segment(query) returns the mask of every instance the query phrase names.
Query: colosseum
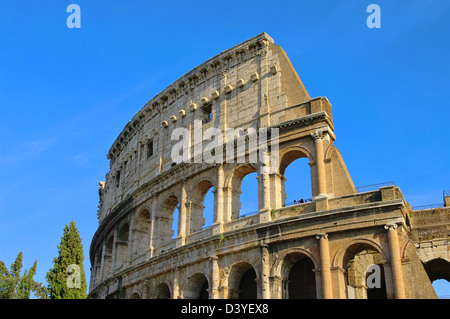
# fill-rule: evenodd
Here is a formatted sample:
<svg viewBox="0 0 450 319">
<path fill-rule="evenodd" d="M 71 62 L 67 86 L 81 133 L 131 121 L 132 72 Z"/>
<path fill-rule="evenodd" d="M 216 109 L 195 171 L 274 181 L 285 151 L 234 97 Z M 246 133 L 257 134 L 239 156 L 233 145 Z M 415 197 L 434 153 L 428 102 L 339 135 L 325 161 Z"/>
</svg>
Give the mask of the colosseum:
<svg viewBox="0 0 450 319">
<path fill-rule="evenodd" d="M 450 266 L 448 238 L 450 226 L 450 197 L 444 197 L 444 206 L 432 209 L 413 210 L 394 182 L 361 192 L 354 185 L 341 154 L 334 144 L 336 139 L 331 104 L 326 97 L 310 97 L 285 52 L 265 32 L 213 57 L 184 75 L 148 102 L 126 125 L 109 150 L 110 171 L 99 185 L 98 227 L 90 246 L 91 272 L 89 298 L 152 299 L 232 299 L 243 298 L 274 299 L 437 298 L 431 282 L 439 278 L 450 280 Z M 292 162 L 301 158 L 308 159 L 312 199 L 296 203 L 286 203 L 285 170 Z M 249 215 L 241 215 L 241 182 L 245 176 L 257 172 L 258 211 Z M 177 127 L 192 133 L 184 143 L 194 156 L 179 162 L 173 160 L 173 151 L 179 141 L 173 138 Z M 214 195 L 214 206 L 211 226 L 205 224 L 204 198 L 211 188 Z M 253 135 L 259 137 L 266 131 L 266 143 L 257 143 L 258 161 L 251 160 Z M 222 133 L 218 146 L 211 151 L 207 146 L 212 140 L 211 132 Z M 239 146 L 244 146 L 244 157 L 237 158 Z M 196 129 L 204 139 L 194 139 Z M 222 160 L 226 148 L 228 160 Z M 267 154 L 271 161 L 261 161 Z M 264 169 L 275 164 L 275 170 Z"/>
</svg>

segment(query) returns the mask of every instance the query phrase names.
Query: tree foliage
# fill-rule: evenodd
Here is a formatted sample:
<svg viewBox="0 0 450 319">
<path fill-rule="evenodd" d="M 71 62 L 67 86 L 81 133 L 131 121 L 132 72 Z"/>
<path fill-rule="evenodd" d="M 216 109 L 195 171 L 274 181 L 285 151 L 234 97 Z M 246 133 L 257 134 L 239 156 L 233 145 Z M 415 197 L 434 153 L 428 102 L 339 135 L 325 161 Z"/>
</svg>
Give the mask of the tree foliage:
<svg viewBox="0 0 450 319">
<path fill-rule="evenodd" d="M 50 298 L 55 299 L 83 299 L 87 298 L 87 286 L 83 264 L 84 260 L 83 248 L 80 236 L 74 221 L 72 220 L 69 226 L 65 225 L 64 232 L 60 245 L 58 246 L 59 254 L 53 261 L 54 265 L 48 272 L 46 276 L 46 279 L 49 284 L 49 288 Z"/>
<path fill-rule="evenodd" d="M 22 277 L 20 273 L 22 268 L 23 253 L 21 251 L 17 256 L 15 260 L 11 265 L 11 269 L 9 272 L 3 261 L 0 261 L 0 299 L 29 299 L 32 291 L 35 296 L 42 299 L 46 299 L 48 291 L 40 282 L 36 282 L 33 278 L 36 273 L 37 265 L 37 261 L 35 261 L 33 265 L 29 270 L 25 270 Z"/>
</svg>

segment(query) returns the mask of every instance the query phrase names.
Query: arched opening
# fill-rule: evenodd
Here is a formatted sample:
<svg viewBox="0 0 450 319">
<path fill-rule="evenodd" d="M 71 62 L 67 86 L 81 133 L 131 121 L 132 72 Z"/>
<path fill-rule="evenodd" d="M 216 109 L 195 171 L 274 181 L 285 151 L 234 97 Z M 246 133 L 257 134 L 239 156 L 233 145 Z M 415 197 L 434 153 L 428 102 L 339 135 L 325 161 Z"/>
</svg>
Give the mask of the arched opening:
<svg viewBox="0 0 450 319">
<path fill-rule="evenodd" d="M 365 243 L 359 243 L 349 246 L 344 256 L 345 279 L 347 287 L 347 299 L 386 299 L 387 295 L 384 271 L 384 260 L 381 254 L 376 249 Z"/>
<path fill-rule="evenodd" d="M 281 183 L 282 201 L 282 206 L 288 206 L 305 202 L 310 201 L 313 196 L 312 188 L 311 169 L 309 163 L 310 161 L 306 154 L 299 150 L 292 150 L 283 155 L 280 164 Z"/>
<path fill-rule="evenodd" d="M 287 288 L 286 297 L 289 299 L 317 299 L 316 289 L 315 266 L 311 259 L 306 255 L 299 253 L 294 253 L 289 255 L 285 259 L 285 272 L 288 273 Z"/>
<path fill-rule="evenodd" d="M 101 246 L 99 250 L 97 247 L 97 250 L 95 254 L 94 263 L 95 263 L 92 276 L 93 276 L 93 281 L 94 285 L 95 285 L 100 282 L 100 277 L 101 263 L 102 251 Z"/>
<path fill-rule="evenodd" d="M 450 262 L 444 259 L 440 258 L 436 258 L 431 260 L 424 264 L 425 269 L 436 293 L 439 298 L 450 298 Z"/>
<path fill-rule="evenodd" d="M 154 296 L 153 294 L 153 299 L 170 299 L 171 297 L 170 289 L 169 288 L 167 284 L 163 283 L 160 283 L 155 289 Z"/>
<path fill-rule="evenodd" d="M 184 298 L 187 299 L 208 299 L 209 297 L 209 287 L 207 278 L 202 274 L 198 273 L 193 275 L 188 279 L 188 283 L 186 288 L 184 292 Z"/>
<path fill-rule="evenodd" d="M 134 243 L 134 255 L 143 255 L 149 247 L 150 233 L 150 212 L 145 208 L 138 216 L 136 221 L 136 225 L 134 235 L 135 236 Z"/>
<path fill-rule="evenodd" d="M 154 242 L 154 247 L 160 247 L 166 244 L 173 238 L 177 236 L 179 232 L 179 213 L 177 207 L 179 203 L 178 199 L 173 195 L 171 195 L 163 202 L 160 213 L 156 217 L 156 224 L 157 226 L 154 232 L 155 239 Z"/>
<path fill-rule="evenodd" d="M 123 265 L 127 258 L 128 245 L 129 229 L 129 224 L 127 223 L 123 225 L 122 226 L 118 233 L 118 237 L 116 241 L 116 268 L 120 268 Z"/>
<path fill-rule="evenodd" d="M 257 286 L 256 279 L 257 279 L 255 270 L 253 268 L 249 268 L 242 276 L 242 278 L 240 282 L 239 289 L 240 293 L 239 294 L 239 299 L 256 299 L 257 297 Z"/>
<path fill-rule="evenodd" d="M 256 178 L 257 174 L 256 168 L 251 165 L 242 165 L 234 171 L 228 184 L 228 192 L 231 192 L 231 202 L 229 202 L 230 210 L 228 213 L 231 220 L 235 220 L 242 216 L 259 210 L 258 188 L 258 183 Z M 245 184 L 243 182 L 245 178 Z"/>
<path fill-rule="evenodd" d="M 189 232 L 192 233 L 202 230 L 202 228 L 208 227 L 212 225 L 214 221 L 214 201 L 213 184 L 208 180 L 203 180 L 196 185 L 193 192 L 192 196 L 191 207 L 191 215 L 188 220 L 189 226 Z"/>
<path fill-rule="evenodd" d="M 104 257 L 104 264 L 103 275 L 103 279 L 107 278 L 110 273 L 111 269 L 112 259 L 112 255 L 114 240 L 114 236 L 110 235 L 112 236 L 108 237 L 106 244 L 106 248 Z"/>
<path fill-rule="evenodd" d="M 204 228 L 211 227 L 214 221 L 214 196 L 213 187 L 211 187 L 207 192 L 204 198 L 203 205 L 204 206 L 203 211 L 203 217 L 205 221 L 203 227 Z"/>
<path fill-rule="evenodd" d="M 242 180 L 240 190 L 241 190 L 240 199 L 240 206 L 239 217 L 244 217 L 251 214 L 258 212 L 258 187 L 257 172 L 251 172 L 244 176 Z"/>
<path fill-rule="evenodd" d="M 136 292 L 134 293 L 130 296 L 130 299 L 141 299 L 140 295 Z"/>
<path fill-rule="evenodd" d="M 257 276 L 255 271 L 253 267 L 247 263 L 243 262 L 233 266 L 230 272 L 229 279 L 229 299 L 257 299 Z"/>
<path fill-rule="evenodd" d="M 432 285 L 439 299 L 450 299 L 450 283 L 448 280 L 444 279 L 437 279 L 432 282 Z"/>
</svg>

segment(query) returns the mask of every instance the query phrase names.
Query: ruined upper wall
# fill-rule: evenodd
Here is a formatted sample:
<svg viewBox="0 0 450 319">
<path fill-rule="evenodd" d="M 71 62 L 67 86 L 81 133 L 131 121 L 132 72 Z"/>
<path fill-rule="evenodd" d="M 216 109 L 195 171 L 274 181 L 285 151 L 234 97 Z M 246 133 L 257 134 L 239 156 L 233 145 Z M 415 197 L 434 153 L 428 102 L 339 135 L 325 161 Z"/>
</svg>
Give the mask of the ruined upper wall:
<svg viewBox="0 0 450 319">
<path fill-rule="evenodd" d="M 106 177 L 106 182 L 100 186 L 101 205 L 103 210 L 99 215 L 104 215 L 128 193 L 172 167 L 171 151 L 176 141 L 171 141 L 171 134 L 175 128 L 186 128 L 193 130 L 194 120 L 204 119 L 206 109 L 210 109 L 210 118 L 204 122 L 203 130 L 212 127 L 218 128 L 223 132 L 228 128 L 259 128 L 273 126 L 286 121 L 323 111 L 331 118 L 331 106 L 326 98 L 311 99 L 285 52 L 265 32 L 229 49 L 208 60 L 184 75 L 148 102 L 127 124 L 113 144 L 107 155 L 110 160 L 110 171 Z"/>
<path fill-rule="evenodd" d="M 237 127 L 244 126 L 254 119 L 265 114 L 281 110 L 289 106 L 309 101 L 310 97 L 287 56 L 280 46 L 274 44 L 273 39 L 265 33 L 261 34 L 227 50 L 208 60 L 184 75 L 148 102 L 126 125 L 107 154 L 108 158 L 114 161 L 123 157 L 125 151 L 133 148 L 128 147 L 134 135 L 139 134 L 139 140 L 144 140 L 150 138 L 162 129 L 171 126 L 188 124 L 197 116 L 189 113 L 210 102 L 213 104 L 213 119 L 215 124 L 228 127 Z M 262 126 L 275 124 L 269 122 Z M 239 117 L 236 112 L 241 112 Z M 226 120 L 224 114 L 228 114 Z"/>
</svg>

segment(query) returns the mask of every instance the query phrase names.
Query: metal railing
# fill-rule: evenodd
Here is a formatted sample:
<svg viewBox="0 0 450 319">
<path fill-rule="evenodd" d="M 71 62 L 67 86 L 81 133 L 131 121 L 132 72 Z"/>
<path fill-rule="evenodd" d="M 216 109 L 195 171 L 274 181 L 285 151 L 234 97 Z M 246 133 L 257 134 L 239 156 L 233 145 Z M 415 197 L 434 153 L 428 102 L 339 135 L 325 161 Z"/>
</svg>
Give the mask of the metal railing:
<svg viewBox="0 0 450 319">
<path fill-rule="evenodd" d="M 356 191 L 360 194 L 361 190 L 366 191 L 371 191 L 376 190 L 380 187 L 387 186 L 395 186 L 395 183 L 392 181 L 388 181 L 390 182 L 385 182 L 374 184 L 362 186 L 356 187 Z"/>
<path fill-rule="evenodd" d="M 412 210 L 421 210 L 428 209 L 444 207 L 442 203 L 436 203 L 434 204 L 430 204 L 415 206 L 412 207 Z"/>
</svg>

